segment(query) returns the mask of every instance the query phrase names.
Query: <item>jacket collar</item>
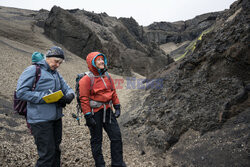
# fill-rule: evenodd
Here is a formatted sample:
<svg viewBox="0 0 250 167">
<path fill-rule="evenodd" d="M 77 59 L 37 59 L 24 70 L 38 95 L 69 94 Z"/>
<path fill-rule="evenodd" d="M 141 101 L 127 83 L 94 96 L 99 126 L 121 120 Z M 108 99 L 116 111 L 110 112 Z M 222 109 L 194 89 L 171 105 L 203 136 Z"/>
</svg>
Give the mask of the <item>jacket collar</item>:
<svg viewBox="0 0 250 167">
<path fill-rule="evenodd" d="M 49 65 L 46 61 L 45 59 L 43 60 L 42 60 L 36 63 L 36 64 L 41 65 L 39 66 L 47 71 L 52 72 L 50 73 L 54 73 L 58 70 L 51 70 Z"/>
</svg>

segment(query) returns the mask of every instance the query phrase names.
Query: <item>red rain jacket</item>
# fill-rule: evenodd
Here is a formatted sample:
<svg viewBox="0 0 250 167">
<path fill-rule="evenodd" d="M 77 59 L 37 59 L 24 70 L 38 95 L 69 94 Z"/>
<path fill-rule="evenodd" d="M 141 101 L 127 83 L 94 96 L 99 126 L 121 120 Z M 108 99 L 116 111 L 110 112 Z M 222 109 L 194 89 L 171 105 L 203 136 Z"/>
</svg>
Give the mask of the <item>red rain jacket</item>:
<svg viewBox="0 0 250 167">
<path fill-rule="evenodd" d="M 120 104 L 115 88 L 114 83 L 112 78 L 111 77 L 112 84 L 112 88 L 110 81 L 108 77 L 104 75 L 103 77 L 105 84 L 106 82 L 107 90 L 101 78 L 102 77 L 95 77 L 94 82 L 92 89 L 90 94 L 91 81 L 90 77 L 86 75 L 79 81 L 79 96 L 81 103 L 81 107 L 84 114 L 85 114 L 92 111 L 91 110 L 89 102 L 90 99 L 96 101 L 107 103 L 111 100 L 114 105 L 119 104 Z M 99 76 L 98 70 L 92 64 L 92 60 L 98 55 L 102 53 L 98 52 L 92 52 L 87 56 L 86 60 L 89 69 L 95 76 Z M 93 112 L 96 112 L 103 108 L 103 104 L 102 106 L 98 108 L 94 108 Z M 111 106 L 109 104 L 105 104 L 107 109 Z M 105 55 L 103 59 L 106 59 Z M 113 90 L 110 89 L 113 88 Z"/>
</svg>

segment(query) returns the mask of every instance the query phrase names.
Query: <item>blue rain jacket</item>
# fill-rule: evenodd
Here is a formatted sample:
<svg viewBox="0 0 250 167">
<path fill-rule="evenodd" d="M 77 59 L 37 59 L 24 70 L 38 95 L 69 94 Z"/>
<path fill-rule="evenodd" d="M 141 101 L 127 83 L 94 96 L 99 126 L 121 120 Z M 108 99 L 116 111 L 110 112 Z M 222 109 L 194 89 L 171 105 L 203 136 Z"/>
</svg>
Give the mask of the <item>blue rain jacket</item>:
<svg viewBox="0 0 250 167">
<path fill-rule="evenodd" d="M 17 90 L 16 94 L 19 99 L 27 101 L 27 122 L 29 123 L 46 122 L 44 121 L 57 120 L 63 116 L 62 112 L 62 108 L 55 103 L 51 103 L 49 104 L 45 103 L 42 97 L 46 95 L 50 94 L 50 89 L 53 93 L 59 90 L 62 90 L 63 94 L 66 95 L 74 92 L 67 84 L 63 78 L 58 72 L 57 70 L 52 71 L 46 62 L 47 61 L 43 60 L 36 63 L 36 64 L 40 65 L 41 69 L 41 76 L 35 87 L 34 91 L 32 91 L 32 86 L 34 82 L 36 73 L 36 66 L 32 65 L 26 68 L 19 78 L 17 84 Z"/>
</svg>

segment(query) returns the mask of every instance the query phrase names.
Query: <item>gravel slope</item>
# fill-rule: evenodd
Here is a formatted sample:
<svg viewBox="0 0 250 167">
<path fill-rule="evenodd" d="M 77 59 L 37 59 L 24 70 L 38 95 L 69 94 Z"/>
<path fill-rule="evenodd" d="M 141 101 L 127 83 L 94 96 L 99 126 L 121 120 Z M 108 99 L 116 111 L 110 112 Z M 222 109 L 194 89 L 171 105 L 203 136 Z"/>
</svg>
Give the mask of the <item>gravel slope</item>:
<svg viewBox="0 0 250 167">
<path fill-rule="evenodd" d="M 37 27 L 31 25 L 33 24 L 31 19 L 15 17 L 21 13 L 28 15 L 32 14 L 34 12 L 30 11 L 9 8 L 0 7 L 0 65 L 1 69 L 0 76 L 1 80 L 0 81 L 0 166 L 9 166 L 13 167 L 34 166 L 37 158 L 37 154 L 33 139 L 26 126 L 24 118 L 14 113 L 12 109 L 12 98 L 16 85 L 19 76 L 26 67 L 31 64 L 31 56 L 34 51 L 38 51 L 45 53 L 47 49 L 54 45 L 59 45 L 46 38 L 43 34 L 43 30 Z M 87 167 L 94 166 L 94 162 L 92 158 L 89 141 L 90 137 L 89 132 L 86 126 L 84 126 L 85 120 L 81 119 L 81 125 L 79 126 L 75 120 L 71 116 L 72 113 L 76 112 L 76 100 L 64 109 L 63 128 L 63 140 L 61 145 L 62 153 L 62 166 L 85 166 Z M 64 48 L 66 55 L 66 61 L 60 66 L 59 71 L 70 86 L 74 88 L 76 75 L 87 70 L 86 62 L 68 51 Z M 147 155 L 141 155 L 132 145 L 128 144 L 128 141 L 124 140 L 124 159 L 128 166 L 155 166 L 152 158 L 147 157 Z M 125 88 L 126 82 L 125 82 L 122 89 L 117 90 L 122 105 L 125 113 L 128 103 L 136 92 L 136 90 L 130 90 Z M 109 141 L 105 133 L 103 144 L 103 152 L 107 165 L 110 165 L 110 156 Z M 110 74 L 117 79 L 123 79 L 123 77 Z M 27 20 L 21 22 L 22 18 Z"/>
</svg>

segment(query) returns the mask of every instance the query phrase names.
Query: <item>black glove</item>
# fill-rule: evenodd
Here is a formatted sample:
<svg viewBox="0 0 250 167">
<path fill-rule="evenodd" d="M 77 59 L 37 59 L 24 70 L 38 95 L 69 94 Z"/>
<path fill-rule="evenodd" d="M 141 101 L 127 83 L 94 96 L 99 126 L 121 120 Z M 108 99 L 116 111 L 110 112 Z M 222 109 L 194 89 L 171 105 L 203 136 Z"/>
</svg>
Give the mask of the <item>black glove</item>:
<svg viewBox="0 0 250 167">
<path fill-rule="evenodd" d="M 116 104 L 118 105 L 114 105 L 115 111 L 115 117 L 118 118 L 120 116 L 121 112 L 120 108 L 120 104 Z"/>
<path fill-rule="evenodd" d="M 67 94 L 65 97 L 64 95 L 65 101 L 68 105 L 69 104 L 71 103 L 74 98 L 74 94 L 73 93 L 69 93 L 71 94 Z"/>
<path fill-rule="evenodd" d="M 95 127 L 96 126 L 96 122 L 93 117 L 92 114 L 88 114 L 84 116 L 86 120 L 86 125 L 89 127 Z"/>
<path fill-rule="evenodd" d="M 63 108 L 66 107 L 66 104 L 70 104 L 71 102 L 74 98 L 74 94 L 73 93 L 69 93 L 71 94 L 68 94 L 64 96 L 57 102 L 58 106 L 63 107 Z"/>
<path fill-rule="evenodd" d="M 66 100 L 63 96 L 57 103 L 58 106 L 63 108 L 66 107 Z"/>
</svg>

